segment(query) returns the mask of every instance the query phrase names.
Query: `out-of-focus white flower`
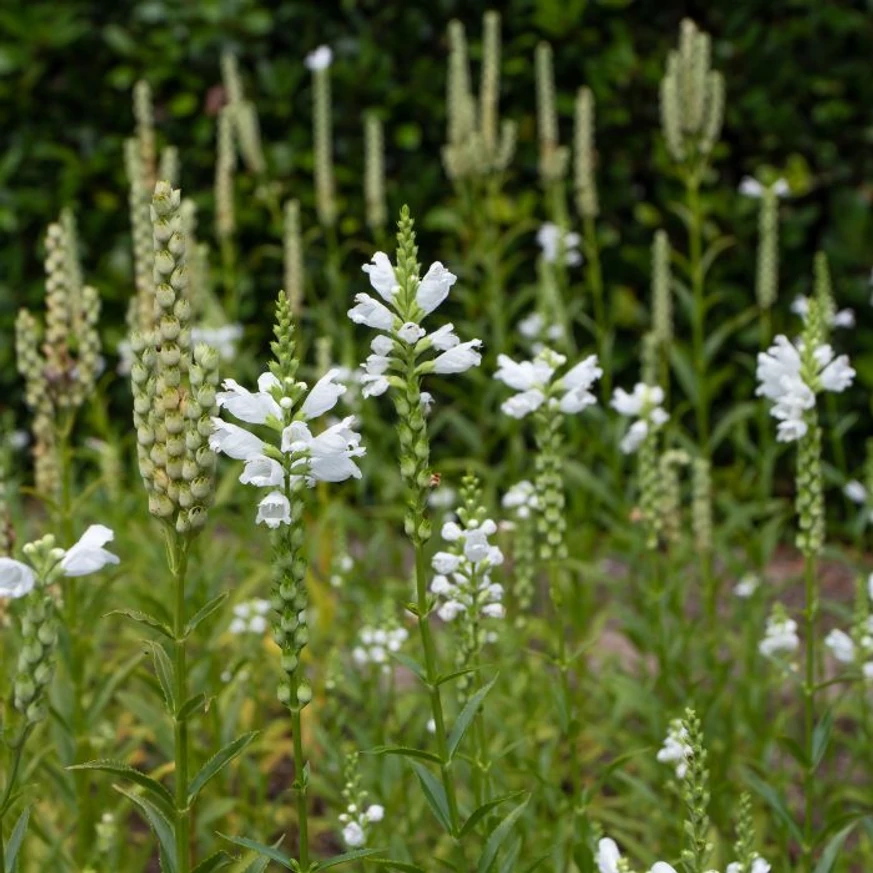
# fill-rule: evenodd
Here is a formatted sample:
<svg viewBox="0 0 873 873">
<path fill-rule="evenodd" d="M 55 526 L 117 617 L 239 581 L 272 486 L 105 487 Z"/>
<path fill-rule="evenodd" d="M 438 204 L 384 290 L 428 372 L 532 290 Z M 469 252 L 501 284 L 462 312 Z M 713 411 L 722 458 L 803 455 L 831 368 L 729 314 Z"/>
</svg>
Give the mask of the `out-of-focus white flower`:
<svg viewBox="0 0 873 873">
<path fill-rule="evenodd" d="M 858 504 L 862 504 L 866 503 L 868 495 L 867 490 L 863 484 L 857 480 L 851 480 L 845 484 L 843 491 L 844 495 L 850 500 Z"/>
<path fill-rule="evenodd" d="M 343 827 L 342 834 L 343 839 L 347 846 L 354 848 L 363 846 L 365 843 L 365 834 L 361 825 L 355 821 L 351 821 Z"/>
<path fill-rule="evenodd" d="M 751 867 L 744 872 L 746 873 L 770 873 L 771 865 L 766 860 L 757 855 L 753 861 Z M 740 873 L 742 866 L 739 862 L 731 862 L 726 869 L 726 873 Z"/>
<path fill-rule="evenodd" d="M 522 480 L 511 487 L 502 498 L 502 508 L 512 510 L 519 519 L 526 519 L 539 508 L 539 500 L 534 484 L 528 480 Z"/>
<path fill-rule="evenodd" d="M 599 873 L 622 873 L 619 863 L 621 859 L 621 854 L 615 841 L 610 838 L 603 838 L 598 841 L 597 852 L 595 858 Z"/>
<path fill-rule="evenodd" d="M 226 361 L 234 360 L 237 355 L 237 346 L 243 335 L 243 325 L 235 323 L 231 323 L 215 327 L 203 326 L 196 326 L 191 329 L 191 342 L 193 347 L 203 342 L 216 350 L 221 360 Z"/>
<path fill-rule="evenodd" d="M 562 254 L 562 242 L 564 263 L 568 266 L 579 266 L 583 260 L 579 247 L 581 243 L 581 238 L 578 233 L 562 230 L 559 226 L 551 222 L 543 223 L 537 233 L 537 241 L 542 251 L 543 258 L 549 263 L 556 263 Z"/>
<path fill-rule="evenodd" d="M 758 576 L 752 573 L 748 573 L 743 576 L 735 586 L 733 590 L 735 595 L 740 598 L 745 599 L 751 598 L 757 590 L 760 584 L 760 580 Z"/>
<path fill-rule="evenodd" d="M 249 633 L 262 636 L 268 628 L 267 616 L 271 608 L 269 601 L 261 598 L 256 598 L 236 604 L 233 608 L 233 618 L 229 626 L 229 632 L 236 635 Z"/>
<path fill-rule="evenodd" d="M 305 59 L 305 64 L 308 69 L 314 72 L 324 70 L 330 67 L 333 59 L 333 53 L 331 48 L 326 45 L 321 45 L 313 51 L 308 54 Z"/>
<path fill-rule="evenodd" d="M 839 629 L 832 629 L 826 637 L 824 642 L 826 647 L 830 649 L 835 658 L 842 663 L 854 663 L 856 656 L 856 647 L 851 637 L 846 633 Z"/>
<path fill-rule="evenodd" d="M 764 637 L 759 644 L 759 651 L 767 658 L 779 658 L 795 652 L 801 644 L 797 633 L 797 623 L 781 611 L 776 611 L 768 618 Z"/>
<path fill-rule="evenodd" d="M 758 199 L 762 197 L 766 187 L 759 181 L 753 177 L 749 176 L 745 176 L 741 181 L 739 188 L 739 193 L 754 199 Z M 790 187 L 787 181 L 783 178 L 779 178 L 770 186 L 777 197 L 783 198 L 789 196 L 790 192 Z"/>
<path fill-rule="evenodd" d="M 683 779 L 687 772 L 688 760 L 693 751 L 687 741 L 689 736 L 680 719 L 675 719 L 671 722 L 663 744 L 656 757 L 659 762 L 675 764 L 675 771 L 677 779 Z"/>
<path fill-rule="evenodd" d="M 290 502 L 284 494 L 278 491 L 272 491 L 259 502 L 256 520 L 257 524 L 264 524 L 271 529 L 276 529 L 282 524 L 290 524 L 291 520 L 290 513 Z"/>
<path fill-rule="evenodd" d="M 651 431 L 660 427 L 669 419 L 669 415 L 664 411 L 661 405 L 664 401 L 664 390 L 659 386 L 650 386 L 641 382 L 636 384 L 631 394 L 620 388 L 615 389 L 610 405 L 622 416 L 638 419 L 630 427 L 620 443 L 620 448 L 623 453 L 630 454 L 637 450 Z"/>
<path fill-rule="evenodd" d="M 35 576 L 32 569 L 28 565 L 8 557 L 0 557 L 0 599 L 16 599 L 24 596 L 31 592 L 35 585 Z"/>
<path fill-rule="evenodd" d="M 114 532 L 108 527 L 99 524 L 89 526 L 78 542 L 68 549 L 61 560 L 60 565 L 65 575 L 69 577 L 78 577 L 95 572 L 110 564 L 119 564 L 118 556 L 106 550 L 103 546 L 114 539 Z"/>
<path fill-rule="evenodd" d="M 834 312 L 831 321 L 831 326 L 837 328 L 850 328 L 854 327 L 856 322 L 853 309 L 844 309 Z M 799 316 L 805 321 L 808 315 L 809 309 L 809 301 L 808 297 L 801 295 L 797 295 L 791 305 L 791 311 Z"/>
<path fill-rule="evenodd" d="M 391 671 L 391 665 L 390 654 L 400 651 L 404 642 L 408 639 L 408 632 L 405 628 L 393 626 L 381 627 L 368 625 L 362 628 L 358 636 L 358 641 L 352 651 L 353 660 L 360 666 L 371 665 L 377 665 L 385 674 Z"/>
<path fill-rule="evenodd" d="M 431 363 L 433 372 L 440 374 L 457 374 L 465 372 L 471 368 L 477 366 L 481 363 L 481 355 L 478 350 L 483 342 L 477 338 L 466 342 L 457 344 L 438 355 Z"/>
</svg>

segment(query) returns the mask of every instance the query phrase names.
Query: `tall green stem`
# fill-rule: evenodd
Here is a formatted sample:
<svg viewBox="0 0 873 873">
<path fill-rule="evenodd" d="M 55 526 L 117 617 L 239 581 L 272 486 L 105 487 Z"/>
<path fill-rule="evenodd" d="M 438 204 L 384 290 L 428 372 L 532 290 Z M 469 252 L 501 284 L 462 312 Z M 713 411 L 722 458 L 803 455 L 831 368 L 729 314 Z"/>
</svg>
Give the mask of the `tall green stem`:
<svg viewBox="0 0 873 873">
<path fill-rule="evenodd" d="M 171 571 L 174 582 L 174 663 L 175 697 L 177 708 L 182 706 L 188 697 L 187 660 L 185 627 L 186 623 L 186 606 L 185 591 L 190 541 L 187 537 L 174 531 L 169 534 L 170 539 Z M 175 839 L 178 873 L 187 873 L 191 868 L 193 849 L 190 838 L 190 826 L 191 812 L 188 802 L 188 789 L 189 741 L 187 720 L 176 715 L 174 720 L 175 791 L 176 819 Z"/>
<path fill-rule="evenodd" d="M 295 670 L 292 677 L 292 705 L 290 709 L 292 724 L 294 759 L 295 765 L 295 779 L 294 786 L 296 794 L 298 818 L 298 853 L 301 870 L 305 873 L 309 870 L 310 862 L 307 793 L 308 779 L 302 741 L 302 709 L 298 701 L 299 671 Z"/>
<path fill-rule="evenodd" d="M 688 176 L 686 183 L 689 218 L 689 266 L 692 291 L 693 310 L 692 325 L 693 356 L 696 386 L 696 416 L 699 446 L 705 457 L 709 455 L 708 387 L 706 381 L 705 338 L 705 327 L 706 305 L 702 256 L 702 226 L 703 222 L 699 192 L 699 176 L 693 173 Z"/>
<path fill-rule="evenodd" d="M 812 873 L 814 865 L 813 851 L 815 766 L 814 760 L 814 746 L 815 716 L 814 699 L 816 688 L 816 680 L 815 635 L 818 611 L 817 570 L 816 559 L 813 554 L 806 554 L 804 562 L 805 596 L 805 676 L 803 688 L 804 706 L 804 735 L 806 750 L 806 763 L 804 777 L 804 813 L 803 868 L 806 873 Z"/>
</svg>

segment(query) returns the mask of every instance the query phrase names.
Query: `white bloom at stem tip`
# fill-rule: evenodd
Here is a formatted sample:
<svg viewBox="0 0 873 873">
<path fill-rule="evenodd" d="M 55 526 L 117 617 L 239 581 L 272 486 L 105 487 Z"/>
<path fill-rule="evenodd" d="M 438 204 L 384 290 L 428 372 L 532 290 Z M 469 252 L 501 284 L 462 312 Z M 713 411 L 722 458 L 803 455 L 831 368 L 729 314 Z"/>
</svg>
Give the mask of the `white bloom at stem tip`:
<svg viewBox="0 0 873 873">
<path fill-rule="evenodd" d="M 416 290 L 416 303 L 426 316 L 436 309 L 447 297 L 451 288 L 456 283 L 457 277 L 443 266 L 440 261 L 432 263 Z"/>
<path fill-rule="evenodd" d="M 321 45 L 307 55 L 305 59 L 305 64 L 308 69 L 314 72 L 327 69 L 331 65 L 333 58 L 333 53 L 331 48 L 326 45 Z"/>
<path fill-rule="evenodd" d="M 837 328 L 851 328 L 855 326 L 855 315 L 853 309 L 845 309 L 834 312 L 831 321 L 831 326 Z M 802 295 L 797 295 L 791 305 L 791 311 L 799 316 L 805 321 L 808 315 L 809 309 L 809 298 Z"/>
<path fill-rule="evenodd" d="M 276 529 L 282 524 L 290 524 L 290 503 L 287 497 L 281 492 L 273 491 L 263 498 L 258 505 L 256 524 L 264 524 L 271 529 Z"/>
<path fill-rule="evenodd" d="M 631 454 L 640 447 L 652 429 L 660 427 L 670 418 L 661 405 L 664 401 L 664 390 L 659 386 L 650 386 L 641 382 L 636 384 L 631 394 L 620 388 L 615 389 L 610 405 L 620 414 L 627 417 L 639 417 L 628 430 L 620 443 L 620 449 L 625 454 Z"/>
<path fill-rule="evenodd" d="M 578 233 L 562 230 L 557 224 L 550 222 L 543 223 L 537 233 L 537 241 L 541 248 L 544 260 L 549 263 L 557 263 L 561 250 L 561 244 L 563 240 L 563 258 L 567 266 L 579 266 L 583 260 L 579 247 L 581 242 L 581 238 Z"/>
<path fill-rule="evenodd" d="M 764 637 L 759 644 L 759 652 L 766 657 L 775 658 L 793 653 L 799 648 L 800 642 L 797 632 L 797 622 L 783 614 L 772 614 L 767 620 Z"/>
<path fill-rule="evenodd" d="M 745 176 L 741 181 L 739 188 L 739 193 L 745 196 L 755 199 L 761 199 L 765 190 L 765 186 L 755 178 L 751 176 Z M 783 178 L 779 178 L 770 186 L 777 197 L 782 198 L 789 196 L 790 192 L 790 187 L 787 181 Z"/>
<path fill-rule="evenodd" d="M 24 596 L 31 592 L 35 585 L 35 577 L 33 571 L 28 565 L 8 557 L 0 557 L 0 599 L 16 599 Z"/>
<path fill-rule="evenodd" d="M 119 557 L 103 548 L 103 546 L 114 539 L 114 532 L 109 528 L 100 524 L 89 526 L 77 543 L 67 550 L 61 560 L 60 565 L 65 575 L 69 577 L 78 577 L 95 572 L 110 564 L 119 564 Z"/>
<path fill-rule="evenodd" d="M 282 452 L 301 455 L 292 464 L 292 469 L 306 475 L 312 485 L 315 481 L 340 482 L 350 478 L 361 478 L 361 472 L 353 459 L 364 455 L 367 451 L 360 444 L 361 436 L 354 430 L 355 418 L 351 415 L 314 437 L 307 425 L 299 421 L 291 423 L 282 433 Z"/>
<path fill-rule="evenodd" d="M 679 719 L 672 720 L 663 744 L 656 757 L 659 762 L 675 764 L 675 771 L 677 779 L 683 779 L 687 773 L 688 759 L 693 751 L 691 747 L 687 742 L 687 731 Z"/>
<path fill-rule="evenodd" d="M 335 381 L 340 374 L 340 370 L 335 368 L 328 371 L 323 377 L 318 380 L 310 391 L 300 410 L 303 417 L 308 420 L 315 418 L 333 409 L 340 396 L 346 392 L 346 386 Z"/>
</svg>

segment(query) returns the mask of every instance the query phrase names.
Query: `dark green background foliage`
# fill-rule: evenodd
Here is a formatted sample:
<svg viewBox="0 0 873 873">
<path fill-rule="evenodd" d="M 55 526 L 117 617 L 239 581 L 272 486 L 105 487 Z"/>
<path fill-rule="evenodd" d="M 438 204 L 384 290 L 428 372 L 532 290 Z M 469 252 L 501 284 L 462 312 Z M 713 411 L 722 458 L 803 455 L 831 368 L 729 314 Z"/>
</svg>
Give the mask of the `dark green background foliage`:
<svg viewBox="0 0 873 873">
<path fill-rule="evenodd" d="M 78 212 L 87 277 L 103 294 L 108 349 L 120 338 L 132 283 L 122 144 L 131 131 L 130 88 L 142 76 L 153 85 L 160 141 L 180 147 L 183 187 L 201 206 L 201 236 L 209 239 L 216 111 L 221 101 L 219 57 L 228 47 L 239 55 L 248 94 L 259 108 L 271 175 L 281 182 L 283 195 L 302 199 L 306 223 L 314 224 L 311 178 L 310 83 L 303 56 L 322 42 L 334 46 L 333 86 L 341 235 L 366 242 L 361 191 L 363 156 L 362 109 L 376 107 L 386 123 L 391 207 L 408 202 L 428 233 L 425 252 L 450 262 L 453 243 L 451 193 L 438 156 L 444 135 L 445 29 L 452 16 L 463 18 L 476 59 L 482 14 L 493 3 L 446 0 L 430 2 L 266 2 L 262 0 L 4 1 L 0 7 L 0 235 L 0 384 L 4 398 L 20 396 L 10 339 L 15 310 L 40 301 L 42 234 L 64 204 Z M 533 51 L 539 39 L 554 43 L 563 137 L 569 142 L 574 90 L 587 82 L 597 95 L 599 167 L 605 270 L 619 325 L 636 336 L 645 322 L 650 238 L 654 227 L 666 225 L 679 248 L 684 245 L 680 226 L 668 206 L 680 194 L 659 138 L 657 91 L 666 53 L 676 40 L 680 18 L 688 14 L 713 35 L 715 64 L 725 72 L 728 89 L 726 126 L 706 200 L 714 227 L 737 238 L 713 277 L 720 295 L 712 323 L 744 310 L 753 300 L 756 205 L 735 194 L 740 177 L 769 167 L 789 178 L 795 195 L 783 208 L 782 312 L 796 292 L 808 291 L 813 251 L 821 246 L 831 255 L 838 304 L 858 309 L 861 324 L 850 349 L 861 376 L 855 398 L 862 404 L 873 379 L 873 352 L 866 352 L 869 273 L 873 260 L 869 214 L 873 92 L 873 2 L 742 0 L 682 4 L 640 0 L 512 0 L 502 4 L 504 41 L 503 114 L 520 122 L 519 148 L 507 186 L 508 221 L 543 215 L 537 187 Z M 263 341 L 270 321 L 265 317 L 281 278 L 279 229 L 271 226 L 248 178 L 238 185 L 241 255 L 255 310 L 248 313 L 252 341 Z M 619 335 L 619 360 L 633 367 L 638 345 Z M 733 381 L 738 398 L 750 396 L 752 384 Z M 357 276 L 357 254 L 349 260 L 349 278 Z M 751 327 L 744 352 L 755 351 Z M 318 244 L 308 254 L 318 264 Z"/>
</svg>

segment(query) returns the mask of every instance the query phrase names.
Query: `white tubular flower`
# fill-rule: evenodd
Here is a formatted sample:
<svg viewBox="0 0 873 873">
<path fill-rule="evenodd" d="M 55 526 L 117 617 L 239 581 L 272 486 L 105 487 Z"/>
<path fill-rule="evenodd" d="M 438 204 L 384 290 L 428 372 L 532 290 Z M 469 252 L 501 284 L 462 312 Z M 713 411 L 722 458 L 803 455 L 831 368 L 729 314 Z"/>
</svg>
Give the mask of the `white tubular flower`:
<svg viewBox="0 0 873 873">
<path fill-rule="evenodd" d="M 276 529 L 282 524 L 290 524 L 291 520 L 290 511 L 290 503 L 288 499 L 282 492 L 272 491 L 259 502 L 256 520 L 256 524 L 264 524 L 271 529 Z"/>
<path fill-rule="evenodd" d="M 834 312 L 831 318 L 831 326 L 835 328 L 853 328 L 856 322 L 854 310 L 850 309 L 845 309 Z M 791 311 L 806 321 L 809 310 L 809 298 L 803 295 L 797 295 L 791 305 Z"/>
<path fill-rule="evenodd" d="M 755 574 L 749 573 L 743 576 L 735 586 L 733 591 L 736 596 L 742 599 L 747 599 L 752 597 L 757 590 L 760 584 L 759 578 Z"/>
<path fill-rule="evenodd" d="M 528 480 L 522 480 L 514 485 L 506 492 L 501 501 L 503 508 L 513 510 L 516 516 L 521 519 L 526 519 L 539 508 L 539 499 L 534 484 Z"/>
<path fill-rule="evenodd" d="M 356 306 L 348 311 L 349 318 L 355 323 L 364 325 L 379 330 L 389 331 L 393 328 L 395 317 L 386 306 L 365 293 L 357 293 L 355 297 Z"/>
<path fill-rule="evenodd" d="M 760 199 L 763 195 L 766 187 L 759 181 L 753 177 L 749 176 L 745 176 L 741 181 L 739 188 L 739 194 L 755 199 Z M 787 181 L 783 178 L 779 178 L 770 186 L 777 197 L 782 198 L 789 196 L 790 192 L 790 187 Z"/>
<path fill-rule="evenodd" d="M 372 256 L 371 263 L 362 266 L 362 270 L 368 274 L 371 286 L 386 302 L 391 303 L 398 290 L 398 283 L 394 268 L 386 254 L 380 251 Z"/>
<path fill-rule="evenodd" d="M 406 343 L 412 345 L 426 335 L 425 330 L 418 325 L 412 322 L 405 322 L 397 332 L 397 336 Z"/>
<path fill-rule="evenodd" d="M 502 403 L 501 410 L 512 418 L 522 419 L 546 403 L 566 414 L 575 414 L 595 403 L 596 399 L 589 390 L 602 374 L 602 370 L 597 364 L 597 357 L 592 355 L 575 365 L 560 378 L 553 380 L 556 370 L 566 363 L 566 358 L 550 349 L 544 348 L 533 360 L 517 362 L 503 354 L 498 356 L 498 368 L 493 377 L 519 392 Z"/>
<path fill-rule="evenodd" d="M 838 629 L 834 629 L 829 632 L 824 641 L 825 645 L 839 662 L 849 664 L 854 662 L 856 658 L 856 647 L 851 637 L 843 631 Z"/>
<path fill-rule="evenodd" d="M 751 867 L 744 872 L 747 873 L 770 873 L 771 869 L 771 865 L 766 860 L 759 856 L 756 856 L 753 861 Z M 726 873 L 739 873 L 743 868 L 739 862 L 731 862 L 726 869 Z"/>
<path fill-rule="evenodd" d="M 457 281 L 457 277 L 443 266 L 441 262 L 437 261 L 432 264 L 418 286 L 415 299 L 418 306 L 426 316 L 442 304 L 447 297 L 451 288 Z"/>
<path fill-rule="evenodd" d="M 438 374 L 457 374 L 462 373 L 481 363 L 481 355 L 478 351 L 482 344 L 481 340 L 475 339 L 463 343 L 459 343 L 438 355 L 431 363 L 432 371 Z"/>
<path fill-rule="evenodd" d="M 382 821 L 384 817 L 384 807 L 379 804 L 370 804 L 363 814 L 367 821 L 373 823 Z"/>
<path fill-rule="evenodd" d="M 224 421 L 217 417 L 212 417 L 213 431 L 209 438 L 209 445 L 212 450 L 226 455 L 232 459 L 247 461 L 253 457 L 263 455 L 266 446 L 262 441 L 241 427 Z"/>
<path fill-rule="evenodd" d="M 270 388 L 276 384 L 276 378 L 270 373 L 264 373 L 258 380 L 259 392 L 250 392 L 232 379 L 223 380 L 223 387 L 227 390 L 216 394 L 216 401 L 220 409 L 224 408 L 240 421 L 255 424 L 264 424 L 271 415 L 281 421 L 281 408 L 270 392 Z"/>
<path fill-rule="evenodd" d="M 333 409 L 341 395 L 347 390 L 345 385 L 335 382 L 341 372 L 335 368 L 330 370 L 314 385 L 300 409 L 303 418 L 309 420 L 324 414 Z"/>
<path fill-rule="evenodd" d="M 815 395 L 823 390 L 840 393 L 852 384 L 855 374 L 846 355 L 835 357 L 830 345 L 820 345 L 814 351 L 815 372 L 805 373 L 800 351 L 783 335 L 778 335 L 767 352 L 759 352 L 756 375 L 759 382 L 756 394 L 772 401 L 771 415 L 778 420 L 777 440 L 783 442 L 794 441 L 804 436 L 808 429 L 804 413 L 815 407 Z"/>
<path fill-rule="evenodd" d="M 352 821 L 345 825 L 342 830 L 342 837 L 347 846 L 354 848 L 363 846 L 365 843 L 365 834 L 361 825 L 357 821 Z"/>
<path fill-rule="evenodd" d="M 673 866 L 666 862 L 658 861 L 650 868 L 649 873 L 678 873 Z"/>
<path fill-rule="evenodd" d="M 355 419 L 351 415 L 314 437 L 307 425 L 300 421 L 293 422 L 282 433 L 282 451 L 292 456 L 291 470 L 307 475 L 311 485 L 316 481 L 340 482 L 350 478 L 361 478 L 361 472 L 353 459 L 365 455 L 366 449 L 360 445 L 361 435 L 353 430 Z"/>
<path fill-rule="evenodd" d="M 428 336 L 427 339 L 431 347 L 438 351 L 446 351 L 459 345 L 460 341 L 455 333 L 453 324 L 449 323 L 439 328 Z"/>
<path fill-rule="evenodd" d="M 326 45 L 321 45 L 305 57 L 305 64 L 308 69 L 313 72 L 328 69 L 332 63 L 333 57 L 332 49 Z"/>
<path fill-rule="evenodd" d="M 843 492 L 846 497 L 853 502 L 859 504 L 864 504 L 867 500 L 867 491 L 864 485 L 857 480 L 851 480 L 843 487 Z"/>
<path fill-rule="evenodd" d="M 615 388 L 610 406 L 625 417 L 638 418 L 630 427 L 620 443 L 620 449 L 625 454 L 631 454 L 639 448 L 652 430 L 660 427 L 668 421 L 669 416 L 660 405 L 664 402 L 664 390 L 659 386 L 651 386 L 638 382 L 630 394 L 621 388 Z"/>
<path fill-rule="evenodd" d="M 277 460 L 261 455 L 255 455 L 247 460 L 243 471 L 238 480 L 243 484 L 249 484 L 255 487 L 283 487 L 285 479 L 283 467 Z"/>
<path fill-rule="evenodd" d="M 782 611 L 776 610 L 767 620 L 765 634 L 758 647 L 761 654 L 769 658 L 778 658 L 789 655 L 799 648 L 800 642 L 797 632 L 797 623 Z"/>
<path fill-rule="evenodd" d="M 621 858 L 621 854 L 615 841 L 610 838 L 603 838 L 598 841 L 597 852 L 595 858 L 599 873 L 621 873 L 621 869 L 619 865 Z"/>
<path fill-rule="evenodd" d="M 672 720 L 662 747 L 657 754 L 657 760 L 662 763 L 675 764 L 675 774 L 678 779 L 682 780 L 687 772 L 689 756 L 693 753 L 693 749 L 688 743 L 688 734 L 680 719 Z"/>
<path fill-rule="evenodd" d="M 581 242 L 581 238 L 578 233 L 561 230 L 559 226 L 551 222 L 545 222 L 539 229 L 537 233 L 537 241 L 540 246 L 544 260 L 549 263 L 556 263 L 561 255 L 561 244 L 563 239 L 563 255 L 564 263 L 568 266 L 579 266 L 583 260 L 579 247 Z"/>
<path fill-rule="evenodd" d="M 65 575 L 69 577 L 77 577 L 90 574 L 97 571 L 110 564 L 119 564 L 119 557 L 103 548 L 103 546 L 114 539 L 114 532 L 105 525 L 90 525 L 78 542 L 66 551 L 60 562 L 61 567 Z"/>
<path fill-rule="evenodd" d="M 35 585 L 35 576 L 32 569 L 28 565 L 8 557 L 0 557 L 0 599 L 16 599 L 24 596 L 31 592 Z"/>
</svg>

